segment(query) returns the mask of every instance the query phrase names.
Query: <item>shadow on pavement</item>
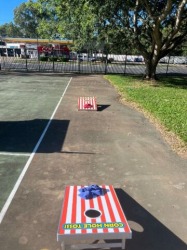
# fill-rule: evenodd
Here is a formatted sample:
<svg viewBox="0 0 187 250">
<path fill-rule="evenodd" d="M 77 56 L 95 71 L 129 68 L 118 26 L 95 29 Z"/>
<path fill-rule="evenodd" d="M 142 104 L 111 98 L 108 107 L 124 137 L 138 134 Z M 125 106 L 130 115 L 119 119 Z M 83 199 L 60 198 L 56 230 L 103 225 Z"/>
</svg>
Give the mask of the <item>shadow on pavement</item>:
<svg viewBox="0 0 187 250">
<path fill-rule="evenodd" d="M 19 153 L 32 153 L 35 147 L 40 139 L 42 134 L 50 120 L 44 119 L 33 119 L 35 120 L 15 121 L 0 121 L 0 152 Z M 37 153 L 46 153 L 61 152 L 62 148 L 67 132 L 69 125 L 70 120 L 52 120 L 42 143 L 42 144 L 37 151 Z M 43 143 L 44 140 L 47 143 Z"/>
<path fill-rule="evenodd" d="M 165 226 L 160 222 L 145 209 L 139 204 L 131 197 L 121 189 L 115 189 L 116 193 L 127 218 L 132 231 L 132 239 L 128 240 L 126 244 L 126 249 L 131 250 L 186 250 L 186 244 Z"/>
<path fill-rule="evenodd" d="M 110 107 L 110 105 L 98 104 L 97 105 L 97 111 L 102 111 L 109 107 Z"/>
</svg>

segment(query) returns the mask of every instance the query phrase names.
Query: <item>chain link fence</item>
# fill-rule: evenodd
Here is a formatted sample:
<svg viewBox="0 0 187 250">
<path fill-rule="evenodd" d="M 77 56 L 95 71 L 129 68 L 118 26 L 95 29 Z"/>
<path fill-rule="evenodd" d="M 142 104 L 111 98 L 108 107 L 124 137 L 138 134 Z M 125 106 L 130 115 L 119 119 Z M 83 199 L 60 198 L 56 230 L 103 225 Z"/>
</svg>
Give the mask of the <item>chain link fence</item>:
<svg viewBox="0 0 187 250">
<path fill-rule="evenodd" d="M 50 51 L 50 53 L 46 51 L 39 54 L 37 49 L 25 49 L 24 54 L 16 50 L 9 51 L 9 53 L 0 55 L 0 64 L 1 70 L 8 71 L 12 70 L 27 71 L 50 72 L 73 73 L 115 74 L 120 74 L 145 75 L 145 65 L 143 57 L 139 55 L 127 55 L 129 54 L 120 55 L 110 54 L 106 55 L 102 53 L 91 53 L 93 54 L 72 52 L 70 54 L 66 55 L 57 50 Z M 183 75 L 187 76 L 187 57 L 177 57 L 172 56 L 163 58 L 159 63 L 157 67 L 157 74 L 172 75 Z"/>
</svg>

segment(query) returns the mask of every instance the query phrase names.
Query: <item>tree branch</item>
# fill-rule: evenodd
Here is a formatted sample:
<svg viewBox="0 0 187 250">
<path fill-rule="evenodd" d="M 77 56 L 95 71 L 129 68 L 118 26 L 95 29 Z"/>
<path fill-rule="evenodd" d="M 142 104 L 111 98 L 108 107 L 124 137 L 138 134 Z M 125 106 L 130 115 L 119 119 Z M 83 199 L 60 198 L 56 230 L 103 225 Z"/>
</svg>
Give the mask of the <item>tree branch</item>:
<svg viewBox="0 0 187 250">
<path fill-rule="evenodd" d="M 161 22 L 166 18 L 166 17 L 169 13 L 172 7 L 172 0 L 168 0 L 164 11 L 163 12 L 159 17 L 158 19 L 160 23 Z"/>
<path fill-rule="evenodd" d="M 149 15 L 149 16 L 153 18 L 153 16 L 154 16 L 152 11 L 151 10 L 149 3 L 149 1 L 147 0 L 143 0 L 141 1 L 143 6 L 144 4 L 145 6 L 147 11 Z"/>
<path fill-rule="evenodd" d="M 185 6 L 187 4 L 187 0 L 182 0 L 180 4 L 179 3 L 178 11 L 176 15 L 176 20 L 174 29 L 176 34 L 177 31 L 178 32 L 180 25 L 181 21 L 181 17 Z"/>
<path fill-rule="evenodd" d="M 139 4 L 139 0 L 136 0 L 136 4 L 134 10 L 134 14 L 133 18 L 134 24 L 134 33 L 138 34 L 137 33 L 137 20 L 138 10 Z"/>
<path fill-rule="evenodd" d="M 179 31 L 182 19 L 182 15 L 185 5 L 187 2 L 187 0 L 182 0 L 180 4 L 179 5 L 178 10 L 176 16 L 175 24 L 173 28 L 173 29 L 170 34 L 167 38 L 166 42 L 162 44 L 162 49 L 167 49 L 171 43 L 171 42 L 176 40 L 175 37 L 175 36 Z M 186 32 L 183 33 L 186 34 Z M 182 35 L 183 37 L 183 34 Z"/>
</svg>

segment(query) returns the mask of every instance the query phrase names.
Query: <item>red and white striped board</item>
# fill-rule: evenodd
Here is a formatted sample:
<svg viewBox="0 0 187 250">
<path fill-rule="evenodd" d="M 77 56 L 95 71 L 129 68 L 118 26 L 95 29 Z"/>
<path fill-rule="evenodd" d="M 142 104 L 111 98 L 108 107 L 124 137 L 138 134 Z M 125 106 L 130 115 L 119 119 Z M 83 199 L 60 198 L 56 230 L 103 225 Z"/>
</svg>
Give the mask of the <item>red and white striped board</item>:
<svg viewBox="0 0 187 250">
<path fill-rule="evenodd" d="M 113 186 L 102 185 L 101 188 L 106 191 L 103 195 L 90 199 L 84 199 L 79 196 L 79 189 L 83 186 L 68 186 L 66 187 L 63 205 L 61 212 L 60 220 L 57 235 L 57 240 L 64 240 L 70 238 L 77 238 L 84 239 L 94 235 L 96 239 L 123 239 L 121 238 L 129 239 L 132 237 L 132 233 L 125 216 L 118 199 Z M 86 215 L 86 211 L 91 209 L 101 212 L 98 217 L 91 218 Z"/>
<path fill-rule="evenodd" d="M 97 111 L 97 107 L 96 98 L 94 97 L 79 97 L 78 100 L 78 109 L 79 111 L 83 110 L 92 111 Z"/>
</svg>

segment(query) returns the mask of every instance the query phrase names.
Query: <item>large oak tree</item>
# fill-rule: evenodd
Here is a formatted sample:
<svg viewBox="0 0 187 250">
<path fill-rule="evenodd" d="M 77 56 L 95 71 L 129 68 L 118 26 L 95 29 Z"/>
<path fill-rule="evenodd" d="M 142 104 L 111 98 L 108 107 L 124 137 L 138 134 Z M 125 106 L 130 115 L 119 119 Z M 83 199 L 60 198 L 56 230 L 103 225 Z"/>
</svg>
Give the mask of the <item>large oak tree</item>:
<svg viewBox="0 0 187 250">
<path fill-rule="evenodd" d="M 114 0 L 48 0 L 48 8 L 53 12 L 53 22 L 58 21 L 58 30 L 62 32 L 67 38 L 73 38 L 76 44 L 83 45 L 91 41 L 96 43 L 99 41 L 105 41 L 109 48 L 113 50 L 117 48 L 124 49 L 133 47 L 137 50 L 144 56 L 146 68 L 145 75 L 147 79 L 156 79 L 156 68 L 158 63 L 161 58 L 167 55 L 171 52 L 185 40 L 187 35 L 187 0 Z M 38 0 L 43 7 L 46 1 Z M 54 18 L 54 12 L 55 16 L 56 20 Z"/>
<path fill-rule="evenodd" d="M 181 45 L 187 36 L 187 0 L 96 0 L 39 0 L 35 1 L 29 0 L 29 2 L 22 5 L 15 10 L 15 21 L 21 28 L 25 27 L 25 33 L 29 32 L 29 36 L 36 36 L 36 33 L 43 37 L 49 38 L 58 34 L 64 38 L 73 39 L 77 48 L 81 48 L 88 44 L 93 48 L 105 43 L 105 48 L 113 52 L 119 50 L 124 52 L 128 49 L 135 50 L 142 54 L 145 60 L 146 71 L 144 76 L 148 79 L 156 79 L 156 70 L 159 60 L 173 51 L 176 47 Z"/>
<path fill-rule="evenodd" d="M 187 33 L 187 0 L 131 0 L 127 1 L 119 0 L 114 1 L 110 0 L 103 1 L 101 0 L 90 0 L 89 2 L 94 5 L 97 14 L 100 22 L 112 27 L 118 35 L 122 38 L 126 37 L 126 42 L 132 44 L 144 56 L 146 68 L 145 74 L 147 79 L 155 79 L 156 75 L 156 68 L 160 59 L 172 51 L 186 39 Z"/>
</svg>

